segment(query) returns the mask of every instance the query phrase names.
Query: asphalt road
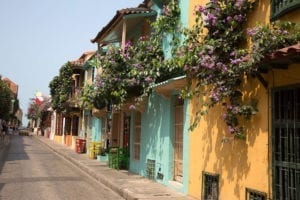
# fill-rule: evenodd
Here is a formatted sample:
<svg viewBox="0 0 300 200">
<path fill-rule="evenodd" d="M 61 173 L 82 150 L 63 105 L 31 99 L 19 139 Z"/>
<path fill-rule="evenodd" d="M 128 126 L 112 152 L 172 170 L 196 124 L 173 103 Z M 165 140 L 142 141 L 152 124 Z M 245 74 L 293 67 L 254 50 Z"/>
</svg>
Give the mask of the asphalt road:
<svg viewBox="0 0 300 200">
<path fill-rule="evenodd" d="M 3 200 L 77 200 L 113 200 L 124 199 L 103 185 L 95 181 L 79 169 L 63 159 L 41 144 L 33 138 L 29 136 L 24 136 L 12 135 L 10 138 L 10 145 L 8 145 L 6 149 L 2 147 L 2 156 L 0 156 L 0 199 Z"/>
</svg>

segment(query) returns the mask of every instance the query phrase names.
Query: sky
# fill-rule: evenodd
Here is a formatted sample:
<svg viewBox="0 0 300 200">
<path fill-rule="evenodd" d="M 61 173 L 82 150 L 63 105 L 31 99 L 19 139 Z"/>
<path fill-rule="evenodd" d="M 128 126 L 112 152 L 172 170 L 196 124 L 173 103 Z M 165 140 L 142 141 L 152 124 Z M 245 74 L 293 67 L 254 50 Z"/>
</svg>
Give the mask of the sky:
<svg viewBox="0 0 300 200">
<path fill-rule="evenodd" d="M 53 77 L 58 75 L 60 67 L 68 61 L 77 59 L 81 56 L 83 52 L 97 49 L 97 45 L 90 42 L 97 34 L 113 17 L 117 10 L 130 7 L 137 7 L 144 0 L 39 0 L 0 0 L 0 76 L 9 78 L 19 86 L 18 98 L 20 102 L 20 106 L 23 111 L 23 125 L 27 122 L 25 115 L 30 102 L 30 98 L 34 98 L 36 93 L 40 92 L 45 95 L 49 95 L 49 84 Z"/>
</svg>

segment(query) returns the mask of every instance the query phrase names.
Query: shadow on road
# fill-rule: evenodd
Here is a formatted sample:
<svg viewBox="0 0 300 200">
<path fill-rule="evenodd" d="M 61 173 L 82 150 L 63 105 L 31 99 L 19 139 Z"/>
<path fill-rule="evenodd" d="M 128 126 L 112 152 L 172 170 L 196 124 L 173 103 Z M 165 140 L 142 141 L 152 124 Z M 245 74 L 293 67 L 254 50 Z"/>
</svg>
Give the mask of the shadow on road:
<svg viewBox="0 0 300 200">
<path fill-rule="evenodd" d="M 24 139 L 23 136 L 15 135 L 6 135 L 3 141 L 1 141 L 0 146 L 0 173 L 2 173 L 2 169 L 4 165 L 7 161 L 22 160 L 28 160 L 29 158 L 26 152 L 25 153 L 25 148 L 31 145 L 26 144 Z"/>
</svg>

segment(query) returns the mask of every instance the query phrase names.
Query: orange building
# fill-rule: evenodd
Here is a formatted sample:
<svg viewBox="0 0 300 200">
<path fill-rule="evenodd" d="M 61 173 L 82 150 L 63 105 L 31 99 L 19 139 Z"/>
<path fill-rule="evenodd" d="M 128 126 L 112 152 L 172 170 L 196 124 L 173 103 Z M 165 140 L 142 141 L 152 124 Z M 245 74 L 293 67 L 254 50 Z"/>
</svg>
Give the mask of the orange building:
<svg viewBox="0 0 300 200">
<path fill-rule="evenodd" d="M 6 83 L 16 98 L 18 95 L 18 85 L 9 79 L 10 78 L 5 77 L 1 80 Z"/>
<path fill-rule="evenodd" d="M 258 107 L 258 113 L 252 117 L 250 121 L 243 122 L 246 128 L 246 140 L 232 139 L 228 133 L 228 128 L 220 115 L 223 111 L 222 105 L 217 105 L 210 109 L 207 115 L 203 116 L 195 129 L 189 133 L 190 137 L 189 194 L 200 199 L 240 200 L 261 199 L 287 199 L 292 200 L 300 199 L 300 91 L 300 44 L 298 40 L 298 44 L 289 45 L 282 49 L 277 49 L 266 63 L 267 69 L 260 74 L 259 78 L 251 76 L 245 77 L 242 86 L 243 98 L 253 97 L 259 100 Z M 285 2 L 276 0 L 272 1 L 263 0 L 257 2 L 255 9 L 248 17 L 247 27 L 254 27 L 257 23 L 266 24 L 278 20 L 300 23 L 300 1 Z M 190 27 L 194 24 L 194 10 L 197 5 L 205 6 L 208 1 L 190 0 Z M 195 117 L 199 102 L 194 98 L 190 105 L 191 118 Z"/>
</svg>

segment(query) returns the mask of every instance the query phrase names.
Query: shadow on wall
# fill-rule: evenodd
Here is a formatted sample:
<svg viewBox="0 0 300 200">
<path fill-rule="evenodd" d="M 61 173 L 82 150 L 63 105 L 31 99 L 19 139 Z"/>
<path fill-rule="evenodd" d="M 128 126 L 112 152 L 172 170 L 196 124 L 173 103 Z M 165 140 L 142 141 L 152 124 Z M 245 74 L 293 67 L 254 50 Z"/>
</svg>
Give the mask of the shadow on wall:
<svg viewBox="0 0 300 200">
<path fill-rule="evenodd" d="M 142 136 L 145 148 L 144 147 L 144 152 L 141 158 L 145 160 L 141 160 L 142 168 L 144 171 L 144 175 L 148 175 L 146 173 L 147 165 L 146 167 L 147 159 L 155 160 L 156 164 L 155 175 L 158 168 L 163 170 L 167 167 L 159 161 L 163 161 L 166 156 L 167 152 L 163 151 L 166 149 L 166 143 L 169 136 L 169 132 L 164 124 L 169 124 L 165 123 L 168 119 L 168 113 L 165 113 L 166 107 L 166 100 L 158 94 L 154 93 L 149 96 L 148 103 L 149 101 L 146 113 L 143 114 L 142 119 L 143 122 L 148 122 L 143 124 Z"/>
<path fill-rule="evenodd" d="M 267 113 L 267 101 L 266 90 L 260 86 L 258 82 L 252 79 L 253 80 L 245 80 L 246 86 L 244 88 L 244 100 L 248 100 L 252 98 L 262 99 L 258 106 L 259 112 L 248 121 L 241 121 L 245 128 L 246 140 L 234 139 L 232 137 L 228 132 L 228 128 L 222 117 L 224 111 L 221 105 L 217 105 L 209 110 L 208 114 L 204 115 L 201 119 L 198 130 L 201 130 L 197 134 L 201 134 L 200 144 L 202 144 L 201 151 L 204 154 L 200 156 L 203 160 L 200 167 L 200 170 L 204 170 L 213 168 L 213 173 L 217 173 L 220 175 L 219 184 L 219 188 L 221 188 L 226 184 L 234 184 L 234 194 L 237 199 L 241 199 L 245 194 L 245 183 L 249 177 L 249 173 L 251 169 L 251 163 L 255 162 L 253 155 L 249 155 L 249 149 L 254 147 L 256 145 L 259 134 L 267 131 L 267 120 L 262 120 L 262 116 L 265 117 L 263 113 Z M 191 112 L 196 113 L 198 106 L 193 106 L 194 110 Z M 224 137 L 229 137 L 230 139 L 224 142 Z M 197 173 L 201 176 L 202 171 Z"/>
</svg>

